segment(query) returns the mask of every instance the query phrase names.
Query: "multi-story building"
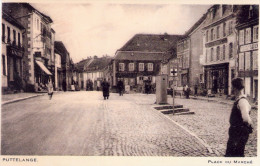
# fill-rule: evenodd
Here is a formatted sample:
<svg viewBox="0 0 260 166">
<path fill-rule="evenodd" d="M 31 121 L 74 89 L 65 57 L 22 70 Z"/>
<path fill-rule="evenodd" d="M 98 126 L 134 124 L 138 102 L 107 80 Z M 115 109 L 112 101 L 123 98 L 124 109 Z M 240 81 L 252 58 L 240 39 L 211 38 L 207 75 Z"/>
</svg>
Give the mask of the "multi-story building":
<svg viewBox="0 0 260 166">
<path fill-rule="evenodd" d="M 243 5 L 241 10 L 238 14 L 238 25 L 236 26 L 238 33 L 238 50 L 239 48 L 238 54 L 239 52 L 238 61 L 238 77 L 240 77 L 244 79 L 245 85 L 245 94 L 247 94 L 249 98 L 255 100 L 253 101 L 257 101 L 258 95 L 258 39 L 259 17 L 259 6 L 257 5 Z"/>
<path fill-rule="evenodd" d="M 23 73 L 23 64 L 22 59 L 24 56 L 24 48 L 22 47 L 23 43 L 22 37 L 25 29 L 18 21 L 11 16 L 7 14 L 4 12 L 2 12 L 2 45 L 1 43 L 2 51 L 1 69 L 2 73 L 1 77 L 2 83 L 2 92 L 4 93 L 8 91 L 19 90 L 23 89 L 23 81 L 22 79 L 24 74 Z"/>
<path fill-rule="evenodd" d="M 49 71 L 51 62 L 51 27 L 52 19 L 39 11 L 29 4 L 27 3 L 2 3 L 3 11 L 15 18 L 18 22 L 24 26 L 26 30 L 26 34 L 23 35 L 23 45 L 25 49 L 24 63 L 24 79 L 26 83 L 31 85 L 31 87 L 37 87 L 46 84 L 50 76 L 54 74 Z M 37 88 L 35 88 L 35 90 L 40 90 Z"/>
<path fill-rule="evenodd" d="M 239 10 L 240 10 L 240 6 L 234 5 L 214 5 L 208 9 L 203 29 L 204 36 L 203 41 L 203 50 L 202 63 L 204 71 L 205 88 L 208 90 L 211 90 L 211 93 L 216 93 L 230 95 L 231 93 L 231 80 L 236 76 L 237 40 L 237 34 L 235 30 L 236 22 L 236 16 Z"/>
<path fill-rule="evenodd" d="M 143 86 L 145 80 L 149 80 L 153 83 L 155 83 L 155 79 L 158 74 L 169 74 L 169 66 L 168 61 L 173 58 L 176 54 L 176 47 L 178 39 L 182 36 L 178 35 L 171 35 L 165 34 L 161 35 L 143 34 L 137 34 L 124 45 L 121 49 L 117 50 L 113 63 L 113 87 L 117 84 L 118 79 L 123 79 L 125 85 L 129 85 L 134 88 L 138 88 Z"/>
<path fill-rule="evenodd" d="M 178 62 L 177 66 L 175 65 L 176 70 L 177 68 L 177 78 L 178 76 L 177 86 L 181 86 L 188 85 L 188 86 L 193 88 L 196 84 L 200 89 L 204 88 L 202 84 L 204 80 L 202 78 L 203 72 L 202 67 L 200 62 L 200 58 L 203 53 L 203 37 L 202 28 L 204 24 L 206 16 L 207 15 L 203 15 L 184 35 L 183 38 L 178 41 L 177 48 L 177 62 Z"/>
</svg>

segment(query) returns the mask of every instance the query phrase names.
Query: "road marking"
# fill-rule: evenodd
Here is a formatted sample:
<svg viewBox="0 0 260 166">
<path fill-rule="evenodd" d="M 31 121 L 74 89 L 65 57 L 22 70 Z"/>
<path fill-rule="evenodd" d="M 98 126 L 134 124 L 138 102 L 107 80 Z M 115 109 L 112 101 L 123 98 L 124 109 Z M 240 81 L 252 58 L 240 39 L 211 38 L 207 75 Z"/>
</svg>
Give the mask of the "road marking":
<svg viewBox="0 0 260 166">
<path fill-rule="evenodd" d="M 154 106 L 151 106 L 154 110 L 156 110 L 155 112 L 159 114 L 161 116 L 162 116 L 166 118 L 181 128 L 194 137 L 204 146 L 206 147 L 209 152 L 210 153 L 212 154 L 213 153 L 217 154 L 219 156 L 220 154 L 216 151 L 213 152 L 212 147 L 211 149 L 210 145 L 207 144 L 206 141 L 205 141 L 197 136 L 196 134 L 187 129 L 183 126 L 178 123 L 166 115 L 163 114 L 159 112 L 155 109 L 154 108 Z"/>
</svg>

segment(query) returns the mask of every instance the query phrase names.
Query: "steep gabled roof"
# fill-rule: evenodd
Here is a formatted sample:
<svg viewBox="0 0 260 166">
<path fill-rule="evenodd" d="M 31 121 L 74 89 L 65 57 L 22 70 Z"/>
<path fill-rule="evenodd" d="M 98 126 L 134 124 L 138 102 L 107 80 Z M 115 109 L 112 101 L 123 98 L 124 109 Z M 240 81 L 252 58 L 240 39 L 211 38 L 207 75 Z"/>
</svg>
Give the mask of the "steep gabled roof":
<svg viewBox="0 0 260 166">
<path fill-rule="evenodd" d="M 173 56 L 169 53 L 158 53 L 154 52 L 150 53 L 142 52 L 123 51 L 117 51 L 115 59 L 118 60 L 122 60 L 139 61 L 158 61 L 167 60 L 171 58 Z"/>
<path fill-rule="evenodd" d="M 133 38 L 128 41 L 119 51 L 134 51 L 153 52 L 164 52 L 168 51 L 172 49 L 172 47 L 176 47 L 176 42 L 177 44 L 178 39 L 182 37 L 182 35 L 172 35 L 164 34 L 160 35 L 154 34 L 136 34 Z"/>
<path fill-rule="evenodd" d="M 85 59 L 75 64 L 75 66 L 77 70 L 82 72 L 83 71 L 84 71 L 87 66 L 88 64 L 89 66 L 89 62 L 93 59 L 89 58 L 87 59 Z"/>
<path fill-rule="evenodd" d="M 191 34 L 189 33 L 191 33 L 202 24 L 205 19 L 206 19 L 207 15 L 205 14 L 204 14 L 203 15 L 189 30 L 184 34 L 185 37 L 189 35 Z"/>
<path fill-rule="evenodd" d="M 106 67 L 107 67 L 110 62 L 111 62 L 112 58 L 110 57 L 102 57 L 100 58 L 94 58 L 92 62 L 87 66 L 86 71 L 97 71 L 102 70 Z"/>
<path fill-rule="evenodd" d="M 15 10 L 22 7 L 22 8 L 26 8 L 27 9 L 31 12 L 33 11 L 38 13 L 46 20 L 50 23 L 54 22 L 53 21 L 50 17 L 43 13 L 38 10 L 31 5 L 32 4 L 26 3 L 12 3 L 8 2 L 10 3 L 2 3 L 2 10 L 6 12 L 6 13 L 10 13 L 10 10 Z"/>
</svg>

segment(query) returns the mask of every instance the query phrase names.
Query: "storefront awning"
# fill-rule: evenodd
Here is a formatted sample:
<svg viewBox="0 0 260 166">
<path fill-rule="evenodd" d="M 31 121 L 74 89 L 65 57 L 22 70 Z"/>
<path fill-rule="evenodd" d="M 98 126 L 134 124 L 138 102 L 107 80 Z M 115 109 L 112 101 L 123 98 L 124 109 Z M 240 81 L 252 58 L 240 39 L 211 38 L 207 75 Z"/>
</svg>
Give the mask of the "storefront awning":
<svg viewBox="0 0 260 166">
<path fill-rule="evenodd" d="M 52 74 L 45 66 L 41 61 L 38 61 L 36 60 L 37 65 L 48 75 L 52 75 Z"/>
</svg>

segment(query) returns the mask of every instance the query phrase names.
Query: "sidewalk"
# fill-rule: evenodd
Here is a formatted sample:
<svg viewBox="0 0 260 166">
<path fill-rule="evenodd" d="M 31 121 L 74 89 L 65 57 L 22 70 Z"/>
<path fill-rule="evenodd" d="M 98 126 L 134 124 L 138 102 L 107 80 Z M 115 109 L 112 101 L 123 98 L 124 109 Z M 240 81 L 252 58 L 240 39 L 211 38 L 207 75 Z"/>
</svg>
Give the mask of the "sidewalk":
<svg viewBox="0 0 260 166">
<path fill-rule="evenodd" d="M 6 94 L 1 96 L 1 104 L 3 105 L 16 102 L 32 98 L 45 95 L 46 93 L 47 95 L 47 92 L 39 93 L 35 92 L 35 93 L 30 92 L 32 93 L 24 93 L 26 92 L 22 93 L 8 94 Z M 54 91 L 54 93 L 57 93 L 61 91 L 59 91 Z"/>
<path fill-rule="evenodd" d="M 190 99 L 199 100 L 203 100 L 211 102 L 217 102 L 221 104 L 233 105 L 234 101 L 235 100 L 226 99 L 226 97 L 222 96 L 224 97 L 205 97 L 201 96 L 193 97 L 195 96 L 190 96 Z M 258 105 L 254 104 L 255 103 L 250 103 L 252 107 L 252 109 L 258 109 Z"/>
<path fill-rule="evenodd" d="M 20 101 L 35 97 L 44 95 L 45 94 L 47 93 L 16 93 L 14 94 L 6 94 L 1 96 L 1 104 L 3 105 L 11 103 Z"/>
</svg>

